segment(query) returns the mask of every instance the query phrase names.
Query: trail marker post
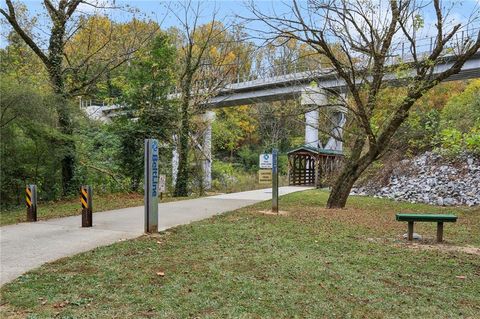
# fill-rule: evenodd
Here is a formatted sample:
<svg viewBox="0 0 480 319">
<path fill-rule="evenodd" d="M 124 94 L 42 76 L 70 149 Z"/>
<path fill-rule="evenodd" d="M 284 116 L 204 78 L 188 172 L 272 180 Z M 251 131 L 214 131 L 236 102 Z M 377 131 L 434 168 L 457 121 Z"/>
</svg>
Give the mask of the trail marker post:
<svg viewBox="0 0 480 319">
<path fill-rule="evenodd" d="M 145 194 L 144 196 L 145 218 L 145 227 L 144 231 L 147 233 L 153 233 L 158 232 L 158 180 L 159 176 L 158 171 L 158 141 L 155 139 L 145 139 L 145 164 L 144 187 Z"/>
<path fill-rule="evenodd" d="M 26 186 L 26 195 L 27 217 L 27 221 L 30 222 L 36 222 L 37 220 L 37 189 L 36 185 L 32 184 Z"/>
<path fill-rule="evenodd" d="M 162 200 L 163 194 L 164 193 L 166 192 L 166 175 L 162 175 L 164 174 L 160 175 L 159 174 L 158 185 L 158 189 L 160 196 L 160 201 Z"/>
<path fill-rule="evenodd" d="M 278 213 L 278 151 L 277 149 L 273 149 L 272 154 L 272 212 Z"/>
<path fill-rule="evenodd" d="M 92 191 L 92 187 L 88 185 L 82 185 L 81 188 L 80 194 L 80 198 L 82 209 L 82 227 L 92 227 L 93 223 L 93 208 Z"/>
</svg>

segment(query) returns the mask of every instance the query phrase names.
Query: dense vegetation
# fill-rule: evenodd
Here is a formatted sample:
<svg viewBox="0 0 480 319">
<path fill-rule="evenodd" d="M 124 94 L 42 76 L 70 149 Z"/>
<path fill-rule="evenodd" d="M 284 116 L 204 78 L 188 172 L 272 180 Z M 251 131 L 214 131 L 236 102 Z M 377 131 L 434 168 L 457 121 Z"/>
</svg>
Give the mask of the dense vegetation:
<svg viewBox="0 0 480 319">
<path fill-rule="evenodd" d="M 84 45 L 91 42 L 91 51 L 100 50 L 101 41 L 113 27 L 119 38 L 109 39 L 108 50 L 100 51 L 102 56 L 88 60 L 89 68 L 85 76 L 112 60 L 121 39 L 133 44 L 138 36 L 132 29 L 151 32 L 151 36 L 132 53 L 129 60 L 102 74 L 93 82 L 65 98 L 59 98 L 49 80 L 49 74 L 39 58 L 13 30 L 9 33 L 6 47 L 0 49 L 0 102 L 1 166 L 0 195 L 2 208 L 23 204 L 24 186 L 30 183 L 38 184 L 40 200 L 54 200 L 74 195 L 80 184 L 91 184 L 97 192 L 141 192 L 143 175 L 143 139 L 149 137 L 158 138 L 161 142 L 160 171 L 171 179 L 171 158 L 174 136 L 181 127 L 180 102 L 166 97 L 179 82 L 178 74 L 185 68 L 182 30 L 175 29 L 163 30 L 151 22 L 133 21 L 122 23 L 114 23 L 106 17 L 94 15 L 81 21 L 82 29 L 64 47 L 70 63 L 84 60 L 90 54 Z M 279 102 L 216 110 L 216 119 L 213 125 L 213 186 L 216 190 L 227 191 L 257 187 L 255 175 L 259 153 L 278 147 L 283 153 L 303 143 L 303 115 L 295 101 Z M 454 156 L 466 151 L 480 155 L 480 79 L 463 82 L 451 82 L 439 85 L 417 102 L 408 119 L 397 133 L 391 150 L 409 155 L 432 149 Z M 213 65 L 236 61 L 237 67 L 228 70 L 228 77 L 246 74 L 254 67 L 248 55 L 252 44 L 245 41 L 232 41 L 241 37 L 243 30 L 225 30 L 217 23 L 212 26 L 208 24 L 198 28 L 198 33 L 191 36 L 194 40 L 207 46 L 206 54 L 201 57 L 203 62 Z M 267 46 L 262 52 L 262 58 L 269 61 L 273 68 L 293 69 L 312 62 L 311 55 L 302 45 L 290 40 L 282 55 Z M 199 162 L 203 159 L 195 144 L 196 133 L 202 130 L 199 111 L 194 104 L 189 112 L 191 135 L 188 171 L 191 177 L 188 186 L 189 192 L 199 192 Z M 89 117 L 81 102 L 97 100 L 110 105 L 122 105 L 126 107 L 111 121 L 105 123 Z M 65 194 L 62 184 L 62 162 L 67 154 L 76 160 L 72 182 L 74 186 Z M 380 125 L 389 114 L 386 108 L 402 88 L 393 88 L 382 93 L 385 108 L 372 119 L 374 125 Z M 59 124 L 59 109 L 71 115 L 72 132 L 67 134 Z M 80 79 L 80 73 L 71 74 L 66 64 L 65 86 L 73 90 Z M 202 39 L 209 28 L 217 30 L 222 39 L 204 43 Z M 345 151 L 348 155 L 355 131 L 346 131 Z M 286 154 L 280 157 L 281 173 L 286 174 Z M 101 35 L 93 41 L 90 37 L 92 29 Z M 28 18 L 27 11 L 23 8 L 23 17 Z M 308 55 L 308 59 L 298 59 L 302 55 Z M 199 48 L 194 45 L 192 54 Z M 322 143 L 328 137 L 322 135 Z M 209 77 L 218 76 L 218 71 Z"/>
</svg>

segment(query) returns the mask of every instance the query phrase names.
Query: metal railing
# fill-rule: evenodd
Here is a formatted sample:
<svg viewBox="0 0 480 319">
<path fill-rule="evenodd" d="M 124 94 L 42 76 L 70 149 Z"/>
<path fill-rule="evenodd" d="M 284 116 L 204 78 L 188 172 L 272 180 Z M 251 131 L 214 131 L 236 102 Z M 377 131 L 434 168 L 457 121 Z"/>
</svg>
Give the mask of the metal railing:
<svg viewBox="0 0 480 319">
<path fill-rule="evenodd" d="M 252 68 L 248 71 L 238 72 L 234 75 L 229 75 L 229 81 L 225 81 L 225 86 L 231 86 L 235 84 L 251 82 L 259 83 L 272 81 L 277 77 L 300 74 L 305 72 L 312 73 L 321 73 L 323 68 L 316 66 L 311 66 L 312 61 L 298 59 L 298 61 L 290 62 L 287 64 L 273 64 L 263 65 Z M 448 42 L 442 50 L 442 55 L 454 55 L 460 53 L 470 41 L 475 41 L 480 31 L 480 27 L 474 27 L 458 31 Z M 413 61 L 413 47 L 406 39 L 392 44 L 387 60 L 387 65 L 393 65 Z M 415 52 L 418 60 L 422 60 L 426 58 L 436 46 L 437 38 L 435 35 L 430 37 L 423 37 L 415 39 Z M 241 67 L 237 64 L 226 64 L 224 65 L 206 65 L 202 66 L 202 74 L 208 76 L 208 74 L 222 74 L 221 68 L 225 68 L 224 74 L 230 74 L 233 67 L 239 71 Z M 208 90 L 208 80 L 201 80 L 206 84 L 198 85 Z M 176 86 L 171 93 L 177 95 L 180 93 Z M 359 61 L 362 56 L 358 55 Z M 250 60 L 254 60 L 253 56 Z"/>
</svg>

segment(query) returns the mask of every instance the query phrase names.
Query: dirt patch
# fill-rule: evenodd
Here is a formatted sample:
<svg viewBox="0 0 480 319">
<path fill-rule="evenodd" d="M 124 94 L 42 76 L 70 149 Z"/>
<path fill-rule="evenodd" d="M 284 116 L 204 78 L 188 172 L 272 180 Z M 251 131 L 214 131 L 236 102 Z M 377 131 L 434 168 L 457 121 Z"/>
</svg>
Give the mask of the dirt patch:
<svg viewBox="0 0 480 319">
<path fill-rule="evenodd" d="M 262 211 L 258 211 L 258 213 L 266 215 L 271 215 L 284 216 L 288 216 L 289 214 L 290 213 L 286 211 L 282 211 L 274 212 L 270 210 L 260 210 Z"/>
<path fill-rule="evenodd" d="M 478 247 L 468 245 L 466 246 L 460 246 L 441 244 L 437 244 L 434 239 L 423 239 L 419 242 L 415 242 L 411 243 L 405 242 L 405 239 L 393 238 L 371 238 L 366 238 L 367 241 L 379 244 L 392 244 L 397 247 L 406 248 L 417 250 L 431 250 L 447 252 L 458 252 L 465 253 L 471 255 L 475 255 L 480 256 L 480 248 Z"/>
<path fill-rule="evenodd" d="M 480 248 L 468 245 L 466 246 L 459 246 L 439 244 L 432 245 L 417 243 L 411 243 L 407 244 L 400 244 L 397 246 L 405 247 L 416 250 L 433 250 L 447 252 L 461 252 L 469 254 L 476 255 L 480 256 Z"/>
<path fill-rule="evenodd" d="M 405 239 L 395 238 L 366 238 L 366 240 L 372 242 L 382 244 L 393 244 L 397 247 L 403 248 L 407 248 L 415 250 L 432 250 L 446 252 L 461 252 L 474 255 L 480 255 L 480 248 L 473 246 L 469 245 L 465 246 L 460 246 L 445 244 L 438 244 L 435 239 L 422 239 L 421 241 L 409 243 Z"/>
<path fill-rule="evenodd" d="M 2 304 L 4 305 L 0 305 L 0 318 L 7 318 L 16 319 L 25 318 L 27 317 L 29 312 L 19 311 L 15 310 L 9 305 L 8 305 Z"/>
<path fill-rule="evenodd" d="M 352 207 L 341 209 L 332 209 L 313 207 L 303 208 L 302 213 L 294 213 L 296 217 L 301 217 L 303 213 L 307 215 L 307 220 L 320 217 L 329 220 L 339 222 L 348 226 L 356 228 L 361 227 L 369 230 L 378 235 L 389 235 L 393 232 L 397 232 L 406 226 L 399 223 L 395 220 L 395 211 L 384 209 L 384 211 L 380 212 L 370 207 L 368 210 Z"/>
</svg>

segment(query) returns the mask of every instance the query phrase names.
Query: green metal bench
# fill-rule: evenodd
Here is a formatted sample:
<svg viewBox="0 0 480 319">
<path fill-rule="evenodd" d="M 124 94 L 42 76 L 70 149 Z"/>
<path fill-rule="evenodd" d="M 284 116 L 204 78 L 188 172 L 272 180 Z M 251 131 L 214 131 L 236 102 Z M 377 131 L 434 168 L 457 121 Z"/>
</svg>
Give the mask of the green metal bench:
<svg viewBox="0 0 480 319">
<path fill-rule="evenodd" d="M 413 240 L 413 236 L 414 222 L 437 222 L 437 242 L 443 242 L 443 222 L 456 222 L 458 217 L 454 215 L 444 214 L 402 214 L 398 213 L 396 216 L 396 221 L 403 221 L 408 222 L 408 240 L 411 241 Z"/>
</svg>

